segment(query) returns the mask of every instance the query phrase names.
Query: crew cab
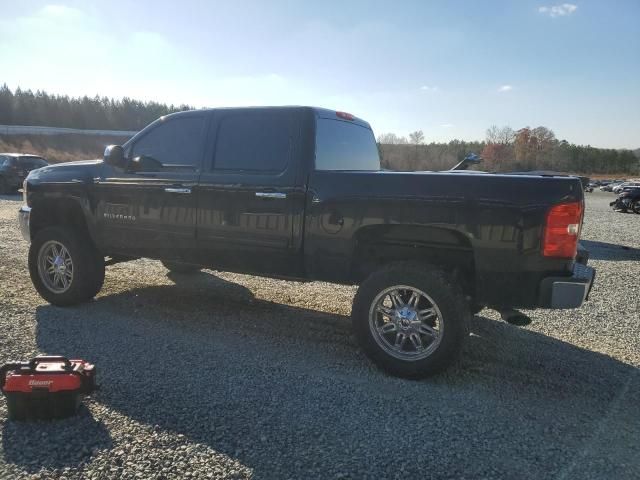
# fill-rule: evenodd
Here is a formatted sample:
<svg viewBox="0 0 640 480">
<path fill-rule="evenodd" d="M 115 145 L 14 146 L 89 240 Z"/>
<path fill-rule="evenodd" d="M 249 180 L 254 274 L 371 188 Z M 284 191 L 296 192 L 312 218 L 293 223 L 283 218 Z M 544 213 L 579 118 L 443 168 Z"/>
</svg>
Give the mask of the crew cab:
<svg viewBox="0 0 640 480">
<path fill-rule="evenodd" d="M 105 265 L 141 257 L 160 259 L 167 268 L 185 273 L 205 268 L 279 278 L 359 285 L 352 309 L 354 332 L 363 349 L 376 364 L 395 375 L 417 379 L 441 370 L 454 360 L 468 331 L 466 324 L 472 313 L 486 306 L 497 309 L 530 308 L 578 308 L 587 298 L 595 273 L 577 247 L 585 207 L 581 180 L 569 176 L 507 175 L 453 172 L 394 172 L 381 169 L 377 146 L 370 124 L 348 113 L 308 107 L 264 107 L 201 110 L 172 114 L 156 120 L 122 146 L 108 146 L 103 159 L 55 165 L 36 170 L 24 182 L 25 203 L 19 214 L 23 235 L 31 242 L 28 262 L 33 285 L 44 299 L 55 305 L 72 305 L 93 298 L 103 285 Z"/>
</svg>

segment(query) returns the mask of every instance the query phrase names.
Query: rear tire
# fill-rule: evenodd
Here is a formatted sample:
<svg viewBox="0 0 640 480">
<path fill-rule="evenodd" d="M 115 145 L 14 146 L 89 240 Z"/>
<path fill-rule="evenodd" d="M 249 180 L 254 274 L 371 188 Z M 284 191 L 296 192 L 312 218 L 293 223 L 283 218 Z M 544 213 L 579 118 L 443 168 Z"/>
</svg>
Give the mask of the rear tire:
<svg viewBox="0 0 640 480">
<path fill-rule="evenodd" d="M 199 272 L 202 269 L 199 266 L 190 264 L 176 262 L 166 261 L 161 262 L 171 273 L 186 274 L 191 274 Z"/>
<path fill-rule="evenodd" d="M 463 294 L 448 275 L 436 269 L 405 262 L 392 264 L 370 275 L 360 286 L 354 300 L 352 314 L 353 328 L 357 340 L 370 359 L 382 369 L 393 375 L 405 378 L 416 379 L 424 378 L 439 372 L 451 365 L 457 357 L 467 334 L 467 321 L 470 317 L 469 306 Z"/>
<path fill-rule="evenodd" d="M 632 205 L 632 211 L 637 214 L 640 214 L 640 200 L 636 200 Z"/>
<path fill-rule="evenodd" d="M 104 258 L 95 247 L 90 238 L 74 229 L 63 227 L 48 227 L 39 231 L 35 236 L 30 246 L 28 259 L 30 275 L 33 283 L 40 296 L 53 305 L 62 306 L 75 305 L 90 300 L 99 292 L 103 285 L 105 272 Z"/>
</svg>

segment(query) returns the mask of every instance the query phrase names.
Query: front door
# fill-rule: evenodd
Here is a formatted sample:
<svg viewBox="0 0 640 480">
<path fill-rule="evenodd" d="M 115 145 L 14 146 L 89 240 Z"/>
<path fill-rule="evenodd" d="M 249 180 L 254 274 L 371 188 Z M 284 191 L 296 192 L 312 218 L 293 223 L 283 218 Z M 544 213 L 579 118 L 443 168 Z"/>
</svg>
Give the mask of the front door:
<svg viewBox="0 0 640 480">
<path fill-rule="evenodd" d="M 302 266 L 302 224 L 305 194 L 299 174 L 300 158 L 300 129 L 302 117 L 300 110 L 289 108 L 276 109 L 238 109 L 216 112 L 212 125 L 211 137 L 215 139 L 209 161 L 205 161 L 198 191 L 198 250 L 208 264 L 224 269 L 270 275 L 300 276 Z"/>
<path fill-rule="evenodd" d="M 196 204 L 196 191 L 205 145 L 209 114 L 202 112 L 192 112 L 163 118 L 155 122 L 135 137 L 126 145 L 125 154 L 129 160 L 127 169 L 115 168 L 105 164 L 103 174 L 96 184 L 95 197 L 98 226 L 98 243 L 106 252 L 110 253 L 187 261 L 193 261 L 195 256 Z"/>
</svg>

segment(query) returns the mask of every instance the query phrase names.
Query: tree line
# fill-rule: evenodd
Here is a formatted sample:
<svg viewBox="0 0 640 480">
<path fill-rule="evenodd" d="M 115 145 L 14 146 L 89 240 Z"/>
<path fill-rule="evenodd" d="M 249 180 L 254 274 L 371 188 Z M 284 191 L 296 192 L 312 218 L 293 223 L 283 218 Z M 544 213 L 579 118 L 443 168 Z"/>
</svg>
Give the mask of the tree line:
<svg viewBox="0 0 640 480">
<path fill-rule="evenodd" d="M 503 127 L 492 126 L 486 132 L 486 140 L 479 142 L 469 142 L 454 140 L 447 143 L 433 143 L 425 144 L 423 132 L 419 130 L 409 134 L 409 138 L 390 133 L 381 134 L 377 139 L 384 167 L 394 170 L 440 170 L 449 168 L 462 160 L 467 153 L 472 152 L 480 153 L 484 161 L 477 169 L 501 172 L 543 170 L 562 172 L 612 174 L 639 174 L 640 160 L 636 153 L 629 150 L 606 149 L 572 144 L 565 140 L 558 140 L 552 130 L 542 126 L 534 128 L 525 127 L 516 131 L 507 126 Z"/>
<path fill-rule="evenodd" d="M 66 95 L 55 95 L 39 90 L 35 92 L 18 88 L 13 93 L 5 83 L 0 89 L 0 124 L 11 125 L 35 125 L 83 129 L 114 130 L 123 130 L 138 131 L 152 121 L 163 115 L 194 108 L 187 105 L 174 106 L 156 102 L 144 102 L 126 97 L 119 99 L 98 96 L 92 97 L 70 97 Z"/>
<path fill-rule="evenodd" d="M 410 133 L 408 138 L 391 133 L 382 134 L 377 138 L 384 168 L 398 170 L 440 170 L 449 168 L 461 160 L 470 152 L 480 153 L 485 162 L 478 168 L 494 171 L 547 170 L 588 173 L 626 173 L 633 174 L 638 172 L 638 157 L 629 150 L 604 149 L 571 144 L 565 140 L 558 140 L 553 131 L 545 127 L 526 127 L 515 131 L 509 127 L 492 126 L 487 131 L 485 141 L 471 141 L 453 140 L 446 143 L 426 143 L 424 133 L 420 130 Z M 136 131 L 161 116 L 175 112 L 192 109 L 189 105 L 171 105 L 155 102 L 145 102 L 125 97 L 121 99 L 96 96 L 71 97 L 66 95 L 55 95 L 42 91 L 24 90 L 18 87 L 12 92 L 5 83 L 0 89 L 0 124 L 15 125 L 37 125 L 83 129 L 126 130 Z"/>
</svg>

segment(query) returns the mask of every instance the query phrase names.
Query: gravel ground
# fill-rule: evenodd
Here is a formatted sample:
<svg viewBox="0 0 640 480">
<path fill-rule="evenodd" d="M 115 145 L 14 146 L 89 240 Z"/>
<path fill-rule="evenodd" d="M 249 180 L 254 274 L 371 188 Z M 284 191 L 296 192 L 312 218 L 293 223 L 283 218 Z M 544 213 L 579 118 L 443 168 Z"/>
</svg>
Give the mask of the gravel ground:
<svg viewBox="0 0 640 480">
<path fill-rule="evenodd" d="M 88 399 L 79 417 L 48 423 L 7 422 L 5 399 L 0 400 L 0 478 L 500 478 L 539 479 L 640 478 L 640 297 L 637 292 L 640 269 L 640 215 L 613 213 L 608 206 L 612 194 L 590 193 L 583 236 L 599 274 L 589 303 L 577 311 L 529 311 L 534 323 L 523 329 L 501 322 L 495 312 L 486 310 L 475 316 L 462 360 L 444 375 L 416 383 L 388 377 L 371 366 L 350 335 L 349 311 L 354 289 L 321 283 L 302 284 L 210 271 L 191 277 L 169 276 L 159 262 L 143 260 L 108 268 L 104 289 L 94 302 L 67 310 L 47 305 L 33 292 L 26 267 L 27 244 L 19 238 L 15 218 L 20 202 L 18 196 L 0 198 L 0 362 L 45 353 L 84 357 L 97 363 L 101 390 Z"/>
</svg>

